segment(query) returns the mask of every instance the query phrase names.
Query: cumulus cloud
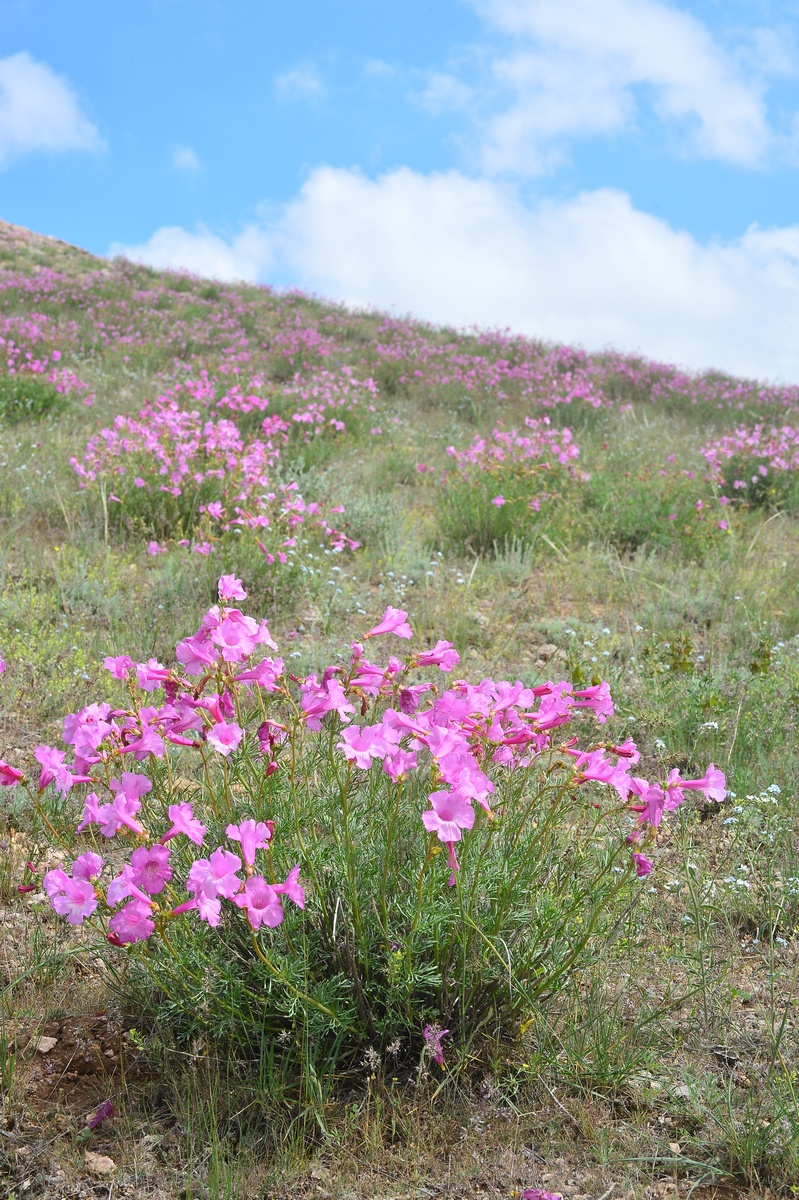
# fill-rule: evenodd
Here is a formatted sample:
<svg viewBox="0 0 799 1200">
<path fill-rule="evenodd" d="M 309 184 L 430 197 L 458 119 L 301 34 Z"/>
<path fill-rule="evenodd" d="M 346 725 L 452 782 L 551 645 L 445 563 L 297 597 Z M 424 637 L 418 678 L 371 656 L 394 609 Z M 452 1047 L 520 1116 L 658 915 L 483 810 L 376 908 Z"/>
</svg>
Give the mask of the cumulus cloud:
<svg viewBox="0 0 799 1200">
<path fill-rule="evenodd" d="M 317 69 L 312 63 L 303 63 L 277 76 L 274 81 L 275 90 L 279 99 L 287 102 L 300 101 L 311 101 L 320 99 L 325 95 L 326 89 Z"/>
<path fill-rule="evenodd" d="M 22 52 L 0 59 L 0 168 L 19 156 L 36 151 L 101 150 L 104 144 L 97 129 L 82 112 L 77 97 L 66 80 L 57 74 L 46 64 L 35 61 L 28 53 Z"/>
<path fill-rule="evenodd" d="M 202 170 L 202 165 L 198 155 L 194 149 L 188 146 L 175 146 L 172 158 L 173 166 L 177 169 L 189 173 L 196 173 Z"/>
<path fill-rule="evenodd" d="M 632 124 L 640 108 L 642 90 L 650 97 L 655 113 L 663 120 L 686 125 L 694 151 L 704 156 L 748 166 L 759 164 L 772 142 L 759 74 L 745 74 L 742 66 L 715 41 L 706 26 L 694 16 L 659 0 L 522 0 L 472 0 L 475 6 L 494 29 L 515 39 L 513 51 L 493 58 L 492 71 L 497 85 L 510 96 L 510 103 L 483 122 L 482 163 L 488 172 L 542 173 L 563 159 L 565 139 L 618 133 Z"/>
<path fill-rule="evenodd" d="M 108 252 L 113 256 L 119 256 L 160 269 L 182 269 L 201 276 L 221 280 L 255 282 L 270 266 L 272 259 L 270 237 L 262 230 L 250 224 L 229 242 L 200 225 L 194 233 L 177 226 L 166 226 L 156 231 L 147 242 L 133 245 L 113 242 Z"/>
<path fill-rule="evenodd" d="M 768 230 L 752 228 L 736 241 L 706 244 L 635 208 L 626 194 L 609 188 L 585 192 L 573 199 L 525 205 L 512 187 L 494 181 L 469 179 L 457 172 L 425 175 L 403 168 L 373 180 L 353 171 L 323 167 L 312 172 L 300 194 L 267 225 L 247 228 L 229 243 L 205 230 L 160 229 L 144 246 L 113 249 L 158 267 L 182 267 L 219 278 L 289 282 L 355 305 L 389 308 L 441 323 L 508 327 L 521 332 L 598 349 L 609 345 L 697 368 L 716 367 L 753 376 L 799 380 L 799 226 Z"/>
<path fill-rule="evenodd" d="M 412 98 L 417 105 L 436 115 L 451 111 L 458 111 L 468 107 L 474 96 L 474 89 L 451 74 L 443 72 L 431 72 L 425 85 L 421 90 L 412 94 Z"/>
</svg>

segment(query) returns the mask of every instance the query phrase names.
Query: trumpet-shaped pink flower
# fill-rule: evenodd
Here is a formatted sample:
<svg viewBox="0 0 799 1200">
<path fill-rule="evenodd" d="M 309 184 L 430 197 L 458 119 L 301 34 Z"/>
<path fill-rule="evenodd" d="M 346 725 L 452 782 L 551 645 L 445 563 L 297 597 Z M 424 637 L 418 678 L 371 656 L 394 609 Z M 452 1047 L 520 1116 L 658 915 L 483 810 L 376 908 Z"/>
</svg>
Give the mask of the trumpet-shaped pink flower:
<svg viewBox="0 0 799 1200">
<path fill-rule="evenodd" d="M 418 667 L 437 666 L 444 672 L 450 672 L 460 661 L 460 657 L 457 651 L 449 641 L 439 640 L 431 650 L 422 652 L 415 657 L 415 662 Z"/>
<path fill-rule="evenodd" d="M 427 1024 L 423 1030 L 423 1035 L 426 1045 L 427 1051 L 437 1064 L 443 1068 L 445 1064 L 441 1041 L 450 1031 L 446 1029 L 442 1030 L 436 1025 Z"/>
<path fill-rule="evenodd" d="M 365 637 L 372 637 L 384 634 L 392 633 L 403 639 L 409 639 L 413 636 L 411 628 L 407 620 L 408 614 L 405 610 L 396 609 L 389 605 L 386 609 L 381 621 L 366 633 Z"/>
<path fill-rule="evenodd" d="M 24 778 L 23 773 L 2 760 L 0 760 L 0 786 L 11 787 L 15 785 Z"/>
<path fill-rule="evenodd" d="M 140 802 L 136 800 L 129 800 L 122 796 L 117 796 L 113 802 L 99 807 L 97 811 L 97 822 L 100 826 L 102 835 L 109 838 L 114 836 L 123 826 L 138 834 L 144 834 L 143 826 L 136 820 L 136 815 L 141 807 Z"/>
<path fill-rule="evenodd" d="M 73 878 L 78 878 L 90 880 L 99 876 L 103 869 L 103 860 L 100 855 L 90 851 L 88 851 L 73 862 L 72 869 Z"/>
<path fill-rule="evenodd" d="M 40 746 L 35 749 L 34 756 L 41 765 L 39 784 L 39 791 L 43 791 L 51 782 L 55 784 L 56 790 L 62 794 L 70 790 L 75 780 L 72 771 L 65 765 L 65 753 L 56 748 L 45 746 Z"/>
<path fill-rule="evenodd" d="M 94 886 L 88 878 L 70 878 L 60 867 L 46 874 L 43 882 L 43 886 L 53 908 L 60 916 L 66 916 L 69 923 L 73 925 L 79 925 L 98 907 Z"/>
<path fill-rule="evenodd" d="M 197 845 L 202 845 L 207 828 L 193 814 L 192 804 L 188 803 L 175 804 L 168 807 L 168 814 L 172 824 L 168 831 L 161 840 L 164 844 L 168 840 L 181 834 L 187 837 Z"/>
<path fill-rule="evenodd" d="M 242 861 L 238 856 L 219 846 L 207 859 L 198 859 L 192 865 L 187 878 L 186 891 L 200 893 L 211 898 L 220 896 L 231 899 L 241 888 L 241 880 L 236 873 L 242 868 Z"/>
<path fill-rule="evenodd" d="M 574 707 L 585 707 L 593 709 L 599 723 L 605 723 L 608 717 L 613 716 L 615 711 L 608 683 L 604 681 L 600 684 L 592 686 L 572 693 L 575 698 L 572 702 Z"/>
<path fill-rule="evenodd" d="M 115 678 L 123 680 L 127 678 L 127 673 L 134 668 L 134 663 L 131 657 L 127 655 L 120 655 L 118 656 L 109 656 L 104 659 L 104 668 L 112 674 Z"/>
<path fill-rule="evenodd" d="M 632 859 L 636 869 L 636 873 L 639 878 L 644 877 L 652 871 L 654 865 L 651 860 L 641 853 L 632 853 Z"/>
<path fill-rule="evenodd" d="M 236 722 L 216 722 L 208 731 L 206 737 L 208 744 L 219 753 L 226 757 L 230 755 L 239 745 L 243 737 L 243 730 Z"/>
<path fill-rule="evenodd" d="M 284 909 L 275 887 L 269 884 L 260 876 L 252 876 L 245 883 L 244 890 L 233 897 L 234 903 L 245 910 L 249 924 L 255 931 L 264 925 L 275 929 L 284 919 Z"/>
<path fill-rule="evenodd" d="M 475 819 L 475 813 L 468 800 L 456 790 L 436 792 L 430 795 L 431 809 L 422 814 L 422 820 L 428 832 L 435 832 L 442 842 L 449 843 L 461 840 L 463 829 L 472 829 Z"/>
<path fill-rule="evenodd" d="M 341 741 L 337 743 L 337 748 L 341 750 L 348 761 L 353 761 L 358 768 L 366 770 L 370 768 L 373 759 L 382 758 L 394 751 L 398 745 L 400 739 L 398 731 L 380 724 L 360 728 L 352 724 L 343 730 Z"/>
<path fill-rule="evenodd" d="M 277 893 L 284 894 L 294 903 L 303 910 L 305 906 L 305 893 L 303 887 L 298 883 L 299 878 L 300 868 L 299 864 L 291 869 L 284 883 L 274 885 L 274 888 Z"/>
<path fill-rule="evenodd" d="M 151 692 L 171 678 L 171 672 L 154 658 L 150 658 L 147 663 L 136 664 L 136 671 L 138 684 L 141 689 L 147 692 Z"/>
<path fill-rule="evenodd" d="M 218 585 L 218 591 L 221 600 L 244 600 L 247 596 L 247 592 L 243 588 L 241 580 L 237 579 L 234 574 L 227 574 L 220 577 Z"/>
<path fill-rule="evenodd" d="M 150 847 L 140 847 L 133 852 L 130 859 L 130 864 L 134 872 L 133 882 L 146 893 L 153 895 L 160 893 L 171 879 L 173 874 L 172 868 L 169 861 L 170 849 L 160 844 L 156 844 Z"/>
<path fill-rule="evenodd" d="M 116 939 L 117 944 L 121 945 L 134 943 L 146 939 L 154 932 L 155 926 L 152 916 L 152 909 L 150 904 L 140 899 L 132 899 L 120 910 L 112 916 L 109 922 L 109 929 Z"/>
<path fill-rule="evenodd" d="M 76 830 L 78 834 L 84 831 L 92 823 L 100 823 L 99 810 L 99 798 L 96 793 L 90 791 L 85 798 L 82 818 Z"/>
<path fill-rule="evenodd" d="M 253 867 L 255 860 L 255 853 L 257 849 L 264 849 L 268 847 L 273 831 L 274 825 L 273 821 L 265 822 L 256 822 L 249 818 L 242 821 L 239 825 L 229 824 L 226 829 L 227 836 L 233 840 L 240 842 L 243 861 L 249 867 Z"/>
<path fill-rule="evenodd" d="M 685 781 L 680 781 L 679 786 L 686 790 L 701 790 L 708 800 L 720 803 L 726 798 L 726 780 L 723 772 L 710 763 L 705 774 L 701 779 Z"/>
<path fill-rule="evenodd" d="M 146 776 L 132 772 L 123 772 L 120 780 L 111 780 L 109 786 L 116 796 L 121 797 L 129 801 L 137 801 L 151 790 L 153 784 Z"/>
</svg>

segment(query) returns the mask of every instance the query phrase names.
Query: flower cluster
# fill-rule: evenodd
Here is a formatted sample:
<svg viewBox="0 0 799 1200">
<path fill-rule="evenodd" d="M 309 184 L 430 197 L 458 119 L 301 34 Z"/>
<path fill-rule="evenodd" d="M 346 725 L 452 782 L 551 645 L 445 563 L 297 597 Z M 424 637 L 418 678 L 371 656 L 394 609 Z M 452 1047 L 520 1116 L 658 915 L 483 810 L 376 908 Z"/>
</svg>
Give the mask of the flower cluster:
<svg viewBox="0 0 799 1200">
<path fill-rule="evenodd" d="M 615 711 L 607 683 L 576 689 L 563 680 L 534 687 L 487 679 L 476 685 L 458 678 L 443 690 L 429 679 L 415 680 L 415 672 L 434 668 L 449 676 L 460 663 L 456 649 L 446 640 L 379 665 L 366 657 L 366 645 L 383 636 L 408 641 L 414 636 L 406 611 L 388 607 L 382 619 L 352 645 L 349 667 L 333 666 L 300 679 L 286 674 L 276 647 L 266 623 L 245 615 L 235 604 L 247 597 L 239 579 L 227 574 L 219 580 L 219 602 L 206 613 L 196 633 L 177 644 L 175 666 L 118 655 L 105 659 L 106 670 L 127 685 L 130 702 L 125 708 L 95 703 L 65 718 L 63 738 L 74 759 L 56 747 L 41 746 L 35 751 L 40 770 L 38 782 L 0 761 L 0 785 L 25 786 L 47 822 L 42 800 L 50 788 L 64 797 L 84 788 L 76 835 L 120 840 L 133 849 L 127 862 L 112 876 L 102 856 L 91 849 L 46 874 L 42 885 L 55 911 L 74 924 L 100 917 L 113 945 L 144 941 L 183 913 L 194 912 L 212 928 L 220 924 L 223 900 L 242 910 L 253 932 L 282 923 L 284 897 L 304 908 L 305 894 L 296 863 L 281 882 L 273 875 L 274 818 L 244 813 L 223 826 L 226 840 L 189 862 L 186 848 L 205 848 L 209 827 L 189 802 L 173 803 L 156 765 L 163 762 L 172 778 L 171 758 L 198 755 L 206 773 L 240 753 L 255 752 L 265 779 L 296 761 L 304 738 L 317 734 L 349 776 L 379 767 L 389 789 L 413 776 L 423 780 L 427 807 L 418 813 L 418 829 L 428 834 L 428 861 L 438 843 L 446 850 L 450 886 L 460 868 L 455 848 L 481 819 L 501 825 L 509 804 L 503 783 L 530 767 L 561 778 L 561 786 L 571 791 L 598 785 L 615 798 L 611 810 L 631 851 L 630 867 L 640 878 L 653 868 L 645 852 L 666 813 L 678 808 L 691 791 L 717 802 L 725 799 L 725 775 L 711 764 L 701 778 L 684 780 L 676 769 L 658 783 L 630 774 L 640 757 L 634 743 L 600 739 L 581 749 L 576 735 L 564 736 L 564 728 L 586 713 L 602 728 Z M 372 709 L 372 722 L 356 723 L 354 716 Z M 171 847 L 177 841 L 183 852 L 176 858 Z"/>
<path fill-rule="evenodd" d="M 734 498 L 755 499 L 766 486 L 771 477 L 799 472 L 799 429 L 789 425 L 767 427 L 758 423 L 750 427 L 741 425 L 731 432 L 706 444 L 701 451 L 709 466 L 712 479 L 728 487 Z"/>
<path fill-rule="evenodd" d="M 153 532 L 173 532 L 176 527 L 195 536 L 194 549 L 207 554 L 217 537 L 236 529 L 259 533 L 258 544 L 269 562 L 286 562 L 298 527 L 309 520 L 322 530 L 334 549 L 357 548 L 357 544 L 329 524 L 321 505 L 304 502 L 295 483 L 273 485 L 270 475 L 279 462 L 281 445 L 286 439 L 286 422 L 270 415 L 262 421 L 263 438 L 246 440 L 231 419 L 205 420 L 199 412 L 182 410 L 173 398 L 142 409 L 137 418 L 122 415 L 89 441 L 83 460 L 71 459 L 82 488 L 102 484 L 109 488 L 108 500 L 121 506 L 123 512 L 143 513 Z M 270 529 L 274 546 L 266 547 L 260 539 Z M 187 538 L 180 544 L 191 545 Z"/>
</svg>

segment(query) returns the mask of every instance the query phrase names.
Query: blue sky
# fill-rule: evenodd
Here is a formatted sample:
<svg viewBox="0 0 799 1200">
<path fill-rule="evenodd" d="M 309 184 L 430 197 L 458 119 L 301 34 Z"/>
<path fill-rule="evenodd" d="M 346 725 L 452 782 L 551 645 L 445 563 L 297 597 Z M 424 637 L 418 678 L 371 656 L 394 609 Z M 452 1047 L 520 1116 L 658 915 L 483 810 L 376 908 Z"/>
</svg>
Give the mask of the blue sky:
<svg viewBox="0 0 799 1200">
<path fill-rule="evenodd" d="M 104 253 L 122 252 L 158 266 L 181 266 L 206 274 L 301 287 L 357 305 L 373 305 L 452 324 L 501 326 L 597 348 L 608 344 L 683 363 L 799 382 L 799 0 L 406 0 L 401 6 L 374 0 L 147 0 L 110 4 L 93 0 L 0 0 L 0 217 Z"/>
</svg>

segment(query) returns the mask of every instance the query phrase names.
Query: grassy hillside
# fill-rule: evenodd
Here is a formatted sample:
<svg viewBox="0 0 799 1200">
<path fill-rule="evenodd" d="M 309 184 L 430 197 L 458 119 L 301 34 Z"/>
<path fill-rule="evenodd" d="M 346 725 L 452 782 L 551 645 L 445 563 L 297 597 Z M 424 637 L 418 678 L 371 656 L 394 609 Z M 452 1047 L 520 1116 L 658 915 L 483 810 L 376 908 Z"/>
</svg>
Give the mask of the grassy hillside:
<svg viewBox="0 0 799 1200">
<path fill-rule="evenodd" d="M 84 1153 L 110 1154 L 120 1195 L 184 1195 L 510 1196 L 536 1187 L 569 1197 L 685 1195 L 792 1194 L 799 1185 L 796 1002 L 799 887 L 797 808 L 799 389 L 685 371 L 610 351 L 592 355 L 495 331 L 460 332 L 263 288 L 226 285 L 103 259 L 0 222 L 0 758 L 34 782 L 0 789 L 0 901 L 4 928 L 0 1052 L 4 1099 L 0 1178 L 14 1195 L 107 1195 L 109 1184 Z M 320 749 L 291 755 L 294 833 L 308 907 L 289 914 L 273 942 L 246 942 L 174 935 L 174 967 L 143 943 L 122 949 L 56 916 L 42 891 L 43 875 L 65 859 L 86 788 L 38 787 L 42 745 L 63 748 L 64 716 L 104 702 L 109 722 L 135 695 L 135 675 L 103 667 L 107 657 L 173 670 L 177 643 L 194 635 L 225 574 L 244 582 L 244 612 L 265 619 L 284 662 L 287 703 L 308 716 L 310 688 L 346 676 L 351 711 L 322 709 Z M 598 775 L 578 780 L 571 743 L 549 740 L 516 792 L 502 791 L 500 744 L 517 757 L 519 740 L 486 732 L 470 751 L 497 783 L 495 823 L 482 813 L 460 842 L 458 883 L 449 890 L 435 834 L 416 865 L 416 824 L 389 821 L 379 764 L 337 762 L 335 737 L 379 708 L 350 651 L 391 607 L 408 614 L 413 640 L 378 634 L 365 651 L 376 660 L 451 643 L 461 661 L 407 703 L 411 715 L 463 677 L 498 704 L 494 681 L 520 682 L 517 696 L 596 695 L 606 680 L 614 703 L 606 725 L 574 710 L 580 746 L 609 755 L 633 740 L 641 760 L 616 756 L 617 769 L 648 780 L 702 779 L 711 761 L 727 775 L 725 801 L 694 788 L 642 834 L 652 873 L 636 874 L 622 840 L 638 817 Z M 237 818 L 279 816 L 288 756 L 261 731 L 206 761 L 214 730 L 233 720 L 231 708 L 184 727 L 202 740 L 202 762 L 175 742 L 169 774 L 151 750 L 124 759 L 213 825 L 220 794 Z M 343 796 L 340 859 L 313 858 L 330 818 L 319 797 Z M 523 846 L 506 923 L 481 924 Z M 400 937 L 385 916 L 397 895 L 415 894 L 420 908 Z M 445 980 L 459 952 L 462 998 L 469 978 L 469 1016 Z M 430 789 L 409 774 L 403 801 L 423 811 Z M 461 907 L 446 927 L 424 922 L 456 893 Z M 344 876 L 327 912 L 323 882 L 340 861 Z M 119 852 L 94 829 L 75 851 Z M 521 971 L 530 927 L 547 951 Z M 510 818 L 538 787 L 541 805 L 515 827 Z M 89 1131 L 86 1119 L 109 1099 L 116 1111 Z M 408 945 L 408 978 L 390 973 Z M 358 897 L 365 895 L 364 937 L 360 959 Z M 48 1055 L 35 1050 L 41 1035 L 57 1038 Z M 400 665 L 380 677 L 385 696 Z M 428 939 L 411 964 L 418 930 Z"/>
</svg>

